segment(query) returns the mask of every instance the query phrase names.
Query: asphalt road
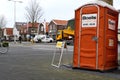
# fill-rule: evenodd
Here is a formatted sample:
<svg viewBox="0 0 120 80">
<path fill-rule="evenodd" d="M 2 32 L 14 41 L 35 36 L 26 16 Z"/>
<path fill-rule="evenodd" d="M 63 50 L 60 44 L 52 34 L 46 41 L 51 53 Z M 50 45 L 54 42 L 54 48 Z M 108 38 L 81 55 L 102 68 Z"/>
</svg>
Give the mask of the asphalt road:
<svg viewBox="0 0 120 80">
<path fill-rule="evenodd" d="M 0 54 L 0 80 L 120 80 L 120 70 L 113 71 L 104 73 L 93 71 L 73 69 L 71 67 L 61 66 L 59 69 L 52 66 L 51 67 L 51 63 L 53 55 L 55 48 L 55 44 L 53 43 L 46 43 L 38 44 L 24 43 L 20 44 L 18 43 L 16 44 L 10 43 L 10 48 L 8 53 L 6 54 Z M 67 56 L 64 56 L 67 60 L 70 65 L 72 64 L 73 48 L 73 46 L 68 46 L 68 52 Z"/>
</svg>

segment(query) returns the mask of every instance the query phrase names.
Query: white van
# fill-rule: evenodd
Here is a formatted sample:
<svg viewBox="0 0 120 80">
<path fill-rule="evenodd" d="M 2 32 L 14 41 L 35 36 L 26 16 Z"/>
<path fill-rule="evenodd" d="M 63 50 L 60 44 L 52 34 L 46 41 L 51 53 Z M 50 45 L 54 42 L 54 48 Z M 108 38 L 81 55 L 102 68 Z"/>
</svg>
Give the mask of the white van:
<svg viewBox="0 0 120 80">
<path fill-rule="evenodd" d="M 50 38 L 52 37 L 45 35 L 47 36 L 45 36 L 41 38 L 41 42 L 51 42 L 49 43 L 53 42 L 53 38 Z"/>
<path fill-rule="evenodd" d="M 33 38 L 34 42 L 53 42 L 53 39 L 47 35 L 37 35 Z"/>
</svg>

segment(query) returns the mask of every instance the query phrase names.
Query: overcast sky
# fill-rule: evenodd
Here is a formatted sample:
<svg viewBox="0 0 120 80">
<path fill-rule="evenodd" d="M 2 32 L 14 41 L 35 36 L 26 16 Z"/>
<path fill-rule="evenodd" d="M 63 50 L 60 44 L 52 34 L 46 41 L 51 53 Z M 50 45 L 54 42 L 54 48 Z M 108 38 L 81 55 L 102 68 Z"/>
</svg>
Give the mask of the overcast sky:
<svg viewBox="0 0 120 80">
<path fill-rule="evenodd" d="M 44 13 L 44 14 L 41 21 L 45 20 L 44 19 L 49 22 L 50 21 L 53 19 L 57 19 L 68 20 L 74 18 L 74 13 L 75 9 L 76 9 L 82 5 L 88 2 L 93 1 L 91 0 L 36 0 L 40 3 L 40 7 L 41 6 Z M 7 21 L 7 27 L 13 27 L 14 21 L 14 3 L 12 1 L 4 0 L 0 0 L 0 15 L 4 15 L 6 17 Z M 25 15 L 25 7 L 29 4 L 27 3 L 31 0 L 21 0 L 22 1 L 24 2 L 22 3 L 17 3 L 16 6 L 16 21 L 19 22 L 26 22 Z M 114 0 L 114 6 L 117 10 L 120 9 L 120 0 Z M 16 1 L 20 1 L 20 0 L 16 0 Z"/>
</svg>

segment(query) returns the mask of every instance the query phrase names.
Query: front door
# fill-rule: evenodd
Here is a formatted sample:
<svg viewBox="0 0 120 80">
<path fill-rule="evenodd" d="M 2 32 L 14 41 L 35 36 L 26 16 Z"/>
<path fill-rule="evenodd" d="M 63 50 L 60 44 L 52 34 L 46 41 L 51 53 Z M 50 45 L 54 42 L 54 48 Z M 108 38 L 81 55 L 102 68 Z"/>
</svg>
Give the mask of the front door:
<svg viewBox="0 0 120 80">
<path fill-rule="evenodd" d="M 98 40 L 98 33 L 97 35 L 98 31 L 98 8 L 95 6 L 85 6 L 81 11 L 81 22 L 80 31 L 79 36 L 80 34 L 80 40 L 79 38 L 80 42 L 79 47 L 80 48 L 79 53 L 80 57 L 79 60 L 79 64 L 81 68 L 96 69 L 97 62 L 96 64 L 97 58 L 97 48 L 98 44 L 97 46 Z M 93 12 L 91 12 L 91 9 L 93 9 Z"/>
</svg>

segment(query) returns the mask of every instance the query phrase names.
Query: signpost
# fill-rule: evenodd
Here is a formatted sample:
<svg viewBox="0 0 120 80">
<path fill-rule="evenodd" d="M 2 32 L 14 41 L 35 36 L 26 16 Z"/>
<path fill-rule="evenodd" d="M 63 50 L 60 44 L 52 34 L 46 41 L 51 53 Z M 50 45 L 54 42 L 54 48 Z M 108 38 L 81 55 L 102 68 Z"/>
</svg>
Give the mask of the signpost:
<svg viewBox="0 0 120 80">
<path fill-rule="evenodd" d="M 52 59 L 52 63 L 51 64 L 53 66 L 58 68 L 60 67 L 61 61 L 62 60 L 63 54 L 64 53 L 64 49 L 66 49 L 66 52 L 67 52 L 67 46 L 65 42 L 61 42 L 59 41 L 57 42 L 55 51 L 54 51 L 54 54 Z M 60 50 L 60 52 L 59 53 L 57 53 L 57 50 Z M 57 60 L 58 61 L 58 63 L 56 62 L 56 59 L 59 59 L 59 60 Z M 56 58 L 58 56 L 59 58 Z M 60 56 L 58 54 L 60 54 Z M 56 59 L 55 58 L 56 58 Z M 55 63 L 56 62 L 56 63 Z"/>
</svg>

